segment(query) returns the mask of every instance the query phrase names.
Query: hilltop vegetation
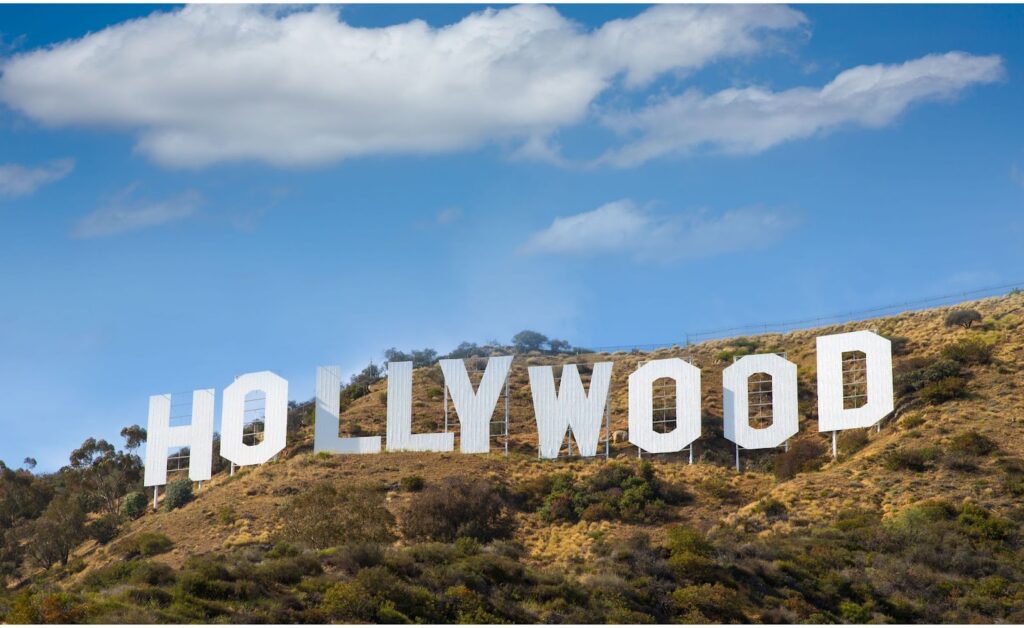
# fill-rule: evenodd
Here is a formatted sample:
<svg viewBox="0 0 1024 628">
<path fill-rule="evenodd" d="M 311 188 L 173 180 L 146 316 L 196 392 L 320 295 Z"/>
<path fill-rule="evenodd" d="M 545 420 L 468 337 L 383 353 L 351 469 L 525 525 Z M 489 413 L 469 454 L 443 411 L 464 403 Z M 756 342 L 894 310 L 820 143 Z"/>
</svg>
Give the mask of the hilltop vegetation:
<svg viewBox="0 0 1024 628">
<path fill-rule="evenodd" d="M 87 440 L 59 473 L 35 475 L 28 460 L 23 469 L 0 468 L 1 565 L 8 587 L 0 599 L 0 618 L 8 622 L 678 622 L 1024 622 L 1023 509 L 1024 465 L 1022 370 L 1024 363 L 1024 295 L 1014 294 L 968 304 L 806 331 L 723 340 L 644 353 L 593 354 L 527 333 L 511 344 L 460 345 L 453 356 L 470 359 L 518 350 L 510 378 L 510 454 L 496 438 L 490 455 L 385 453 L 377 456 L 329 456 L 312 454 L 312 405 L 293 403 L 289 418 L 289 446 L 275 461 L 230 475 L 220 459 L 216 477 L 198 490 L 188 480 L 173 482 L 156 513 L 141 490 L 140 427 L 125 429 L 125 447 Z M 626 378 L 641 359 L 683 356 L 702 368 L 704 424 L 692 467 L 686 453 L 637 458 L 636 449 L 618 438 L 609 443 L 611 459 L 538 461 L 526 369 L 529 364 L 560 364 L 566 351 L 582 366 L 607 359 L 616 362 L 610 398 L 613 434 L 626 428 Z M 893 341 L 897 409 L 878 429 L 842 432 L 837 461 L 816 428 L 814 336 L 855 329 L 873 329 Z M 781 350 L 798 366 L 801 431 L 785 451 L 742 452 L 742 473 L 735 472 L 732 446 L 721 435 L 721 370 L 738 355 Z M 371 365 L 344 386 L 342 431 L 346 435 L 383 434 L 387 386 L 378 367 Z M 414 361 L 414 421 L 419 431 L 440 429 L 444 416 L 437 352 L 389 350 L 389 357 Z"/>
</svg>

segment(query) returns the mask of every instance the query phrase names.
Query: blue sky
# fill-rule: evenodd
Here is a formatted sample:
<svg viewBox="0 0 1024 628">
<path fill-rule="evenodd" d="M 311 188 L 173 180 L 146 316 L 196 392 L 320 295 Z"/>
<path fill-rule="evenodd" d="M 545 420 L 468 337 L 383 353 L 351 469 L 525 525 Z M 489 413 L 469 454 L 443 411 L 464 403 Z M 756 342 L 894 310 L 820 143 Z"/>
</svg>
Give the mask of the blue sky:
<svg viewBox="0 0 1024 628">
<path fill-rule="evenodd" d="M 589 347 L 674 341 L 695 330 L 832 313 L 1019 280 L 1024 276 L 1024 81 L 1024 10 L 1014 6 L 589 7 L 362 6 L 278 11 L 240 7 L 4 6 L 0 8 L 0 388 L 0 458 L 15 466 L 28 454 L 54 470 L 86 436 L 115 438 L 121 426 L 144 422 L 149 394 L 224 387 L 239 373 L 270 369 L 289 379 L 292 399 L 311 398 L 315 365 L 339 363 L 346 377 L 390 346 L 447 350 L 462 340 L 505 339 L 527 327 Z"/>
</svg>

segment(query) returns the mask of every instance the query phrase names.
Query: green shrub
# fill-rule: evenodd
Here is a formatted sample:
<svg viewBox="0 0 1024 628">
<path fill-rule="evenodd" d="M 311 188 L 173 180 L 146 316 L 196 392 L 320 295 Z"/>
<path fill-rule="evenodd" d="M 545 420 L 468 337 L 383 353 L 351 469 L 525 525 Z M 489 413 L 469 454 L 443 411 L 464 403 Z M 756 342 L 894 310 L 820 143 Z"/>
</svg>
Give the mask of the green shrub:
<svg viewBox="0 0 1024 628">
<path fill-rule="evenodd" d="M 716 565 L 714 560 L 715 548 L 705 535 L 697 530 L 686 526 L 679 526 L 668 529 L 668 535 L 667 548 L 669 552 L 669 565 L 678 580 L 700 581 L 711 579 Z"/>
<path fill-rule="evenodd" d="M 774 463 L 774 470 L 777 480 L 788 480 L 799 473 L 816 470 L 825 462 L 824 456 L 828 449 L 824 442 L 819 437 L 806 437 L 794 439 L 790 442 L 788 450 L 775 456 Z"/>
<path fill-rule="evenodd" d="M 863 606 L 852 601 L 845 600 L 840 603 L 840 613 L 843 619 L 848 623 L 861 624 L 866 624 L 871 618 L 871 613 Z"/>
<path fill-rule="evenodd" d="M 739 608 L 739 597 L 736 591 L 727 588 L 721 584 L 716 583 L 686 586 L 675 590 L 671 595 L 671 599 L 676 611 L 678 623 L 730 623 L 745 622 L 746 618 Z"/>
<path fill-rule="evenodd" d="M 299 544 L 314 549 L 324 549 L 344 543 L 376 542 L 380 543 L 393 541 L 394 518 L 386 507 L 385 496 L 381 490 L 369 485 L 340 488 L 329 482 L 322 482 L 305 489 L 286 504 L 281 513 L 283 540 Z"/>
<path fill-rule="evenodd" d="M 569 484 L 572 480 L 572 473 L 562 472 L 564 473 L 549 473 L 527 478 L 516 484 L 510 492 L 510 501 L 522 511 L 533 512 L 543 507 L 548 496 L 551 492 L 554 484 L 558 481 L 564 482 L 567 475 Z"/>
<path fill-rule="evenodd" d="M 903 427 L 909 430 L 923 425 L 926 421 L 924 417 L 919 413 L 915 413 L 904 416 L 900 419 L 899 424 Z"/>
<path fill-rule="evenodd" d="M 94 569 L 85 574 L 82 579 L 82 586 L 88 589 L 104 589 L 119 583 L 127 582 L 131 577 L 138 565 L 138 561 L 118 561 L 107 566 Z"/>
<path fill-rule="evenodd" d="M 369 542 L 351 543 L 335 548 L 322 554 L 322 560 L 326 565 L 353 573 L 357 572 L 363 568 L 381 564 L 385 557 L 384 551 L 380 544 Z"/>
<path fill-rule="evenodd" d="M 961 377 L 948 377 L 928 384 L 919 390 L 919 397 L 924 401 L 933 404 L 939 404 L 953 400 L 966 398 L 968 395 L 967 380 Z"/>
<path fill-rule="evenodd" d="M 732 362 L 736 358 L 751 354 L 758 350 L 760 343 L 756 339 L 738 338 L 730 342 L 730 348 L 722 350 L 716 353 L 716 358 L 723 362 Z"/>
<path fill-rule="evenodd" d="M 887 336 L 891 344 L 892 355 L 897 356 L 901 356 L 907 353 L 910 343 L 910 339 L 903 336 Z"/>
<path fill-rule="evenodd" d="M 128 590 L 125 595 L 131 601 L 136 604 L 147 606 L 167 606 L 173 599 L 172 594 L 160 588 L 151 586 L 134 587 Z"/>
<path fill-rule="evenodd" d="M 551 476 L 547 494 L 539 511 L 544 521 L 615 520 L 642 522 L 656 522 L 668 519 L 672 514 L 670 506 L 683 504 L 692 500 L 692 496 L 680 486 L 660 480 L 650 462 L 645 461 L 637 465 L 615 463 L 603 465 L 594 473 L 577 480 L 572 474 L 564 473 Z"/>
<path fill-rule="evenodd" d="M 908 470 L 916 472 L 923 472 L 930 463 L 938 459 L 941 452 L 937 447 L 928 446 L 918 447 L 907 446 L 890 452 L 883 457 L 883 465 L 890 470 Z"/>
<path fill-rule="evenodd" d="M 172 584 L 175 580 L 175 576 L 173 571 L 170 566 L 162 563 L 150 561 L 135 561 L 133 570 L 130 579 L 133 582 L 138 584 L 159 585 L 165 585 Z"/>
<path fill-rule="evenodd" d="M 976 457 L 989 455 L 998 449 L 997 443 L 975 430 L 971 430 L 960 434 L 951 439 L 947 447 L 948 453 L 960 456 L 969 456 Z"/>
<path fill-rule="evenodd" d="M 260 586 L 254 581 L 237 577 L 223 562 L 216 559 L 200 558 L 192 558 L 186 564 L 185 568 L 178 577 L 177 586 L 181 593 L 208 600 L 233 600 L 246 601 L 258 599 L 262 593 Z"/>
<path fill-rule="evenodd" d="M 176 480 L 167 485 L 164 500 L 164 508 L 169 511 L 182 507 L 193 500 L 192 480 L 182 479 Z"/>
<path fill-rule="evenodd" d="M 443 394 L 443 388 L 435 386 L 428 389 L 427 394 L 428 398 L 435 400 L 441 398 Z"/>
<path fill-rule="evenodd" d="M 916 358 L 902 363 L 896 371 L 894 378 L 894 391 L 901 396 L 913 396 L 927 386 L 948 378 L 961 378 L 963 374 L 961 365 L 957 362 L 949 359 L 931 360 L 924 358 Z"/>
<path fill-rule="evenodd" d="M 982 365 L 989 364 L 992 360 L 994 347 L 979 338 L 965 338 L 942 349 L 942 356 L 947 359 L 962 365 Z"/>
<path fill-rule="evenodd" d="M 173 546 L 173 542 L 164 534 L 157 532 L 141 532 L 132 539 L 131 546 L 138 555 L 148 557 L 157 555 L 170 550 Z"/>
<path fill-rule="evenodd" d="M 301 553 L 297 548 L 286 542 L 278 542 L 267 552 L 266 557 L 271 559 L 297 556 Z"/>
<path fill-rule="evenodd" d="M 252 572 L 252 578 L 259 582 L 292 585 L 299 583 L 303 577 L 317 575 L 323 572 L 320 564 L 316 559 L 308 555 L 292 556 L 266 561 L 255 567 Z"/>
<path fill-rule="evenodd" d="M 174 574 L 170 567 L 166 565 L 149 561 L 136 559 L 115 562 L 107 566 L 95 569 L 84 575 L 81 582 L 84 588 L 102 590 L 121 584 L 130 582 L 135 584 L 156 585 L 166 585 L 175 582 Z"/>
<path fill-rule="evenodd" d="M 451 542 L 460 537 L 470 537 L 484 542 L 509 536 L 513 530 L 514 521 L 508 511 L 504 488 L 481 478 L 473 479 L 451 477 L 430 486 L 413 496 L 401 521 L 401 529 L 404 536 L 409 539 L 443 541 Z"/>
<path fill-rule="evenodd" d="M 777 499 L 771 497 L 767 497 L 759 502 L 755 507 L 755 511 L 763 513 L 769 521 L 773 521 L 784 520 L 788 518 L 788 508 L 784 503 Z"/>
<path fill-rule="evenodd" d="M 87 525 L 86 530 L 86 535 L 100 544 L 104 544 L 108 543 L 115 538 L 119 530 L 121 521 L 119 515 L 108 514 L 99 518 Z"/>
<path fill-rule="evenodd" d="M 225 505 L 220 508 L 217 515 L 218 521 L 221 525 L 230 525 L 234 523 L 237 518 L 237 514 L 233 507 L 229 505 Z"/>
<path fill-rule="evenodd" d="M 142 492 L 135 491 L 128 494 L 124 499 L 121 509 L 121 513 L 127 518 L 132 520 L 137 519 L 145 513 L 149 502 L 147 496 Z"/>
<path fill-rule="evenodd" d="M 849 455 L 858 451 L 864 447 L 869 443 L 868 433 L 868 429 L 854 429 L 841 431 L 837 439 L 837 445 L 839 452 L 845 455 Z"/>
<path fill-rule="evenodd" d="M 424 477 L 417 475 L 401 477 L 400 485 L 401 490 L 408 492 L 418 492 L 422 490 L 425 485 Z"/>
<path fill-rule="evenodd" d="M 358 581 L 350 581 L 336 584 L 326 591 L 323 597 L 322 607 L 331 620 L 348 623 L 363 622 L 373 622 L 376 617 L 377 606 L 371 594 Z"/>
<path fill-rule="evenodd" d="M 982 507 L 970 502 L 966 502 L 962 505 L 956 520 L 967 535 L 977 539 L 1000 540 L 1006 539 L 1016 530 L 1016 526 L 1012 521 L 994 516 Z"/>
</svg>

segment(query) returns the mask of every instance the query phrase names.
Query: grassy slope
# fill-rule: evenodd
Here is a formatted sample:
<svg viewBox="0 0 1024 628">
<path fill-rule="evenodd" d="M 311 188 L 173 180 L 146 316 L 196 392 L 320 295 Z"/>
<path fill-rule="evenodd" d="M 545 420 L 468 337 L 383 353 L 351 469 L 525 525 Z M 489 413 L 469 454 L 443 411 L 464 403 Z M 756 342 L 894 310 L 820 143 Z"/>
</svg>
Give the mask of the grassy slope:
<svg viewBox="0 0 1024 628">
<path fill-rule="evenodd" d="M 580 362 L 615 361 L 611 403 L 614 430 L 626 430 L 626 378 L 640 359 L 684 356 L 702 368 L 704 435 L 698 444 L 698 464 L 688 465 L 684 454 L 653 457 L 660 475 L 686 484 L 697 499 L 677 511 L 678 520 L 705 530 L 733 526 L 770 535 L 812 526 L 849 507 L 880 509 L 886 515 L 921 500 L 940 497 L 959 502 L 966 497 L 999 514 L 1014 509 L 1014 498 L 1001 488 L 995 457 L 986 459 L 977 473 L 967 475 L 939 466 L 924 474 L 887 469 L 879 458 L 894 449 L 919 444 L 939 444 L 972 427 L 999 441 L 1001 457 L 1023 457 L 1021 370 L 1024 366 L 1024 294 L 962 304 L 982 312 L 986 322 L 983 329 L 944 328 L 945 308 L 791 333 L 758 336 L 759 350 L 785 351 L 798 366 L 801 385 L 801 436 L 814 435 L 814 337 L 862 328 L 909 339 L 904 355 L 895 357 L 896 364 L 913 357 L 934 356 L 942 345 L 972 334 L 997 341 L 994 365 L 975 369 L 970 398 L 912 411 L 925 421 L 908 430 L 904 416 L 884 422 L 880 432 L 868 431 L 868 443 L 856 452 L 843 452 L 838 461 L 779 483 L 770 471 L 774 452 L 744 453 L 746 469 L 739 475 L 732 468 L 732 447 L 721 438 L 721 370 L 728 364 L 717 356 L 735 341 L 713 341 L 687 348 L 669 348 L 642 355 L 619 353 L 582 356 Z M 513 483 L 525 477 L 567 468 L 585 472 L 603 463 L 599 460 L 536 461 L 536 444 L 526 366 L 562 361 L 549 356 L 517 357 L 511 377 L 512 451 L 511 455 L 409 454 L 315 457 L 311 452 L 311 430 L 305 429 L 276 462 L 242 470 L 233 477 L 220 476 L 205 485 L 197 500 L 178 511 L 151 513 L 125 527 L 123 539 L 145 531 L 161 531 L 175 542 L 174 550 L 155 559 L 179 568 L 190 555 L 215 554 L 231 547 L 271 542 L 280 524 L 275 511 L 287 498 L 315 480 L 327 478 L 354 483 L 381 481 L 396 488 L 400 478 L 417 473 L 430 481 L 452 475 L 501 477 Z M 536 513 L 519 513 L 518 539 L 528 550 L 528 562 L 580 572 L 598 529 L 615 538 L 644 527 L 655 542 L 664 540 L 664 526 L 640 526 L 611 522 L 582 522 L 575 525 L 542 523 Z M 414 416 L 418 429 L 434 429 L 443 419 L 436 369 L 419 369 L 414 376 Z M 343 426 L 356 420 L 367 433 L 384 434 L 384 382 L 344 413 Z M 84 571 L 67 577 L 69 585 L 94 569 L 120 559 L 115 542 L 105 548 L 88 543 L 75 552 L 87 565 Z M 771 496 L 788 506 L 789 516 L 770 522 L 756 505 Z M 613 456 L 634 459 L 637 450 L 626 443 L 613 444 Z M 408 494 L 394 490 L 388 497 L 397 514 Z"/>
</svg>

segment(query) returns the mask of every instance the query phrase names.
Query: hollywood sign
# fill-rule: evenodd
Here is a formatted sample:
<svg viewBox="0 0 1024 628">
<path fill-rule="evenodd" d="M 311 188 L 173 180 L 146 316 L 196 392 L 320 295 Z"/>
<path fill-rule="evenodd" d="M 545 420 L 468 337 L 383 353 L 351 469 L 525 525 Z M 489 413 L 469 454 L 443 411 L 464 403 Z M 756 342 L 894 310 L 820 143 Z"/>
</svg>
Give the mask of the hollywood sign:
<svg viewBox="0 0 1024 628">
<path fill-rule="evenodd" d="M 891 342 L 873 332 L 859 331 L 816 338 L 818 431 L 832 432 L 873 426 L 893 410 Z M 798 432 L 797 366 L 776 353 L 742 356 L 723 371 L 724 435 L 740 449 L 778 448 Z M 646 453 L 682 452 L 701 436 L 701 370 L 677 357 L 647 361 L 628 377 L 628 441 Z M 528 367 L 541 458 L 556 459 L 569 429 L 582 456 L 596 456 L 610 387 L 613 362 L 594 363 L 589 390 L 585 390 L 576 364 L 565 364 L 557 388 L 552 365 Z M 288 381 L 269 371 L 241 375 L 223 391 L 220 455 L 239 467 L 268 462 L 285 447 L 287 437 Z M 190 425 L 170 426 L 171 395 L 150 396 L 145 472 L 145 486 L 166 485 L 168 452 L 177 447 L 190 447 L 189 476 L 194 482 L 211 478 L 215 390 L 193 390 Z M 461 453 L 487 453 L 490 449 L 492 417 L 514 357 L 488 357 L 482 378 L 475 390 L 462 359 L 440 359 L 440 367 L 458 419 Z M 387 368 L 387 406 L 386 451 L 453 452 L 454 432 L 414 433 L 412 429 L 412 362 L 390 362 Z M 339 367 L 317 368 L 314 451 L 338 454 L 377 454 L 383 449 L 381 436 L 339 437 L 339 418 L 341 381 Z M 747 380 L 760 372 L 772 378 L 772 423 L 765 428 L 751 427 Z M 844 408 L 843 353 L 863 352 L 866 371 L 866 402 L 855 408 Z M 675 382 L 676 427 L 667 433 L 655 430 L 652 407 L 654 382 L 667 378 Z M 260 391 L 265 400 L 264 437 L 257 445 L 243 441 L 246 397 Z"/>
</svg>

